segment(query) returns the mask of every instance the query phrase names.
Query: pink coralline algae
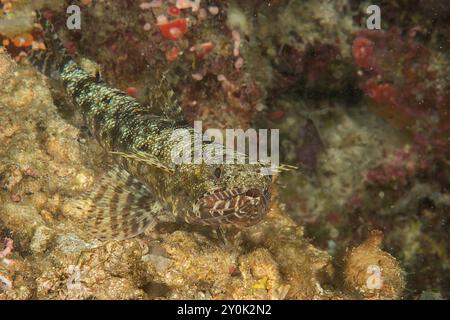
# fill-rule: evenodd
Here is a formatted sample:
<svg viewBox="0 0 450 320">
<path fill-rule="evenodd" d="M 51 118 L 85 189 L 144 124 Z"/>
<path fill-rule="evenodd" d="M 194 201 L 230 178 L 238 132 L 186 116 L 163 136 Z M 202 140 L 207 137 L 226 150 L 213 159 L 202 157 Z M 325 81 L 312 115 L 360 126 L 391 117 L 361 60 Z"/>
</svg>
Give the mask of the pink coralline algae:
<svg viewBox="0 0 450 320">
<path fill-rule="evenodd" d="M 140 4 L 140 8 L 143 10 L 149 10 L 153 8 L 158 8 L 162 6 L 162 0 L 153 0 L 155 1 L 148 2 L 144 2 Z"/>
<path fill-rule="evenodd" d="M 416 158 L 415 152 L 409 147 L 405 147 L 393 152 L 383 163 L 368 171 L 366 178 L 369 183 L 380 185 L 390 185 L 395 184 L 400 187 L 403 187 L 407 185 L 411 178 L 415 176 L 419 168 L 419 164 Z"/>
<path fill-rule="evenodd" d="M 353 42 L 352 51 L 355 61 L 358 66 L 367 70 L 372 70 L 375 64 L 373 57 L 374 47 L 374 42 L 362 36 L 358 36 Z"/>
<path fill-rule="evenodd" d="M 13 240 L 9 238 L 5 238 L 5 248 L 1 251 L 0 252 L 0 258 L 4 258 L 11 254 L 13 249 Z"/>
<path fill-rule="evenodd" d="M 169 6 L 168 12 L 167 10 L 168 15 L 175 17 L 177 17 L 181 14 L 181 10 L 175 6 L 171 6 L 170 8 Z"/>
<path fill-rule="evenodd" d="M 369 170 L 366 175 L 366 180 L 368 184 L 388 187 L 393 187 L 396 189 L 405 188 L 417 179 L 429 179 L 440 184 L 445 188 L 448 183 L 449 174 L 444 168 L 448 167 L 445 155 L 448 150 L 444 144 L 438 139 L 439 143 L 434 139 L 416 135 L 414 138 L 413 143 L 392 151 L 386 155 L 383 161 Z"/>
<path fill-rule="evenodd" d="M 9 238 L 5 238 L 4 241 L 4 248 L 1 252 L 0 250 L 0 262 L 4 263 L 3 264 L 8 266 L 12 264 L 12 260 L 6 258 L 12 253 L 13 249 L 13 240 Z"/>
<path fill-rule="evenodd" d="M 137 88 L 133 87 L 128 87 L 126 91 L 127 93 L 127 95 L 134 97 L 138 96 L 137 95 L 137 91 L 138 92 Z"/>
<path fill-rule="evenodd" d="M 190 49 L 191 52 L 194 52 L 197 58 L 202 59 L 210 53 L 214 48 L 214 44 L 210 41 L 206 42 L 192 46 Z"/>
<path fill-rule="evenodd" d="M 170 62 L 174 61 L 178 58 L 180 51 L 177 47 L 173 47 L 167 51 L 166 54 L 166 59 Z"/>
<path fill-rule="evenodd" d="M 416 30 L 412 30 L 404 36 L 399 29 L 394 28 L 388 31 L 371 31 L 365 30 L 359 32 L 353 42 L 352 51 L 355 62 L 363 71 L 360 81 L 360 89 L 376 104 L 375 111 L 396 126 L 407 129 L 415 135 L 421 135 L 438 143 L 448 144 L 448 136 L 450 132 L 450 115 L 448 107 L 450 103 L 450 90 L 445 86 L 439 84 L 440 80 L 431 62 L 431 51 L 426 47 L 415 40 Z"/>
<path fill-rule="evenodd" d="M 200 0 L 177 0 L 176 4 L 177 8 L 182 9 L 187 9 L 191 8 L 192 11 L 195 12 L 199 10 L 200 6 Z"/>
</svg>

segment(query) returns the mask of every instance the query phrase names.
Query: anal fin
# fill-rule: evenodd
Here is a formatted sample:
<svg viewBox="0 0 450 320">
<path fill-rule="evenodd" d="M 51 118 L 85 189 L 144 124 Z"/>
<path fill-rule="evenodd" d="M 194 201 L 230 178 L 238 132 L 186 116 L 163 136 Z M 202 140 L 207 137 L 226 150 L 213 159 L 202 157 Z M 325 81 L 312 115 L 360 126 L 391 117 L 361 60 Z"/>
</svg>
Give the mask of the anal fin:
<svg viewBox="0 0 450 320">
<path fill-rule="evenodd" d="M 120 240 L 133 237 L 143 232 L 149 227 L 156 224 L 158 215 L 161 214 L 161 207 L 147 187 L 123 169 L 115 168 L 105 174 L 100 181 L 96 183 L 92 191 L 84 193 L 80 198 L 76 200 L 73 210 L 79 210 L 84 212 L 78 215 L 83 217 L 81 222 L 83 230 L 91 237 L 104 241 L 113 239 Z"/>
</svg>

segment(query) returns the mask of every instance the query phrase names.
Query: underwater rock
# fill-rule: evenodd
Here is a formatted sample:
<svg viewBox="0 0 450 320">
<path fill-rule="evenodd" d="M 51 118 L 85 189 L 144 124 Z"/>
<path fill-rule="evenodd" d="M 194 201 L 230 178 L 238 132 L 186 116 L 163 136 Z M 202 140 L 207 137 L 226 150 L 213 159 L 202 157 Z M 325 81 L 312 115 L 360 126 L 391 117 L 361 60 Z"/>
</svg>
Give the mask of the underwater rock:
<svg viewBox="0 0 450 320">
<path fill-rule="evenodd" d="M 46 85 L 28 66 L 19 66 L 18 76 L 8 80 L 8 84 L 0 90 L 0 122 L 16 127 L 14 132 L 0 141 L 7 147 L 0 150 L 1 182 L 10 186 L 0 190 L 0 232 L 11 234 L 15 244 L 15 269 L 1 275 L 11 280 L 11 288 L 0 297 L 11 299 L 143 299 L 156 298 L 177 299 L 181 298 L 248 299 L 264 298 L 271 299 L 324 299 L 345 297 L 340 290 L 324 289 L 323 284 L 333 279 L 332 259 L 327 253 L 316 248 L 303 238 L 303 229 L 287 216 L 275 201 L 266 219 L 249 229 L 227 231 L 228 236 L 237 235 L 231 244 L 225 246 L 215 239 L 198 232 L 185 230 L 158 232 L 148 231 L 143 237 L 122 241 L 113 241 L 103 244 L 85 241 L 77 235 L 79 231 L 68 216 L 63 215 L 65 204 L 82 191 L 87 190 L 95 177 L 103 170 L 105 159 L 92 139 L 79 143 L 79 130 L 59 115 Z M 10 200 L 10 192 L 18 192 L 23 199 L 18 203 Z M 28 90 L 33 93 L 34 99 L 28 103 Z M 16 101 L 12 102 L 10 95 L 15 95 Z M 55 145 L 49 149 L 49 141 Z"/>
<path fill-rule="evenodd" d="M 53 238 L 54 234 L 52 230 L 46 226 L 42 226 L 37 228 L 33 237 L 31 241 L 30 248 L 32 252 L 36 254 L 44 252 L 48 247 L 50 242 Z"/>
<path fill-rule="evenodd" d="M 3 85 L 6 80 L 12 76 L 16 68 L 16 66 L 15 62 L 11 59 L 3 48 L 0 48 L 0 85 Z"/>
<path fill-rule="evenodd" d="M 142 248 L 136 239 L 122 242 L 112 242 L 100 247 L 86 251 L 73 251 L 66 253 L 59 249 L 54 251 L 50 256 L 54 268 L 42 272 L 36 279 L 37 289 L 37 297 L 44 299 L 52 298 L 63 299 L 85 299 L 89 298 L 102 299 L 141 299 L 145 296 L 145 292 L 138 288 L 147 282 L 148 276 L 145 271 L 145 266 L 140 260 Z"/>
<path fill-rule="evenodd" d="M 269 299 L 284 299 L 289 291 L 290 286 L 284 283 L 283 279 L 280 273 L 279 267 L 274 258 L 268 250 L 264 248 L 260 248 L 246 255 L 241 256 L 239 259 L 239 271 L 242 275 L 243 282 L 244 286 L 240 288 L 236 288 L 236 292 L 233 294 L 238 298 L 245 298 L 247 294 L 248 298 Z"/>
<path fill-rule="evenodd" d="M 100 163 L 104 161 L 101 154 L 95 162 L 91 147 L 78 143 L 79 130 L 66 122 L 57 113 L 46 84 L 27 67 L 20 66 L 18 72 L 19 76 L 9 79 L 7 84 L 0 89 L 0 122 L 17 129 L 6 136 L 1 136 L 4 147 L 0 150 L 1 178 L 2 188 L 0 194 L 0 231 L 11 233 L 16 245 L 16 255 L 28 254 L 25 262 L 15 264 L 18 272 L 26 275 L 26 281 L 11 280 L 12 272 L 1 273 L 11 287 L 6 294 L 8 298 L 53 298 L 74 299 L 85 298 L 108 299 L 140 299 L 162 295 L 166 297 L 196 297 L 207 288 L 212 296 L 225 292 L 227 283 L 232 278 L 228 270 L 238 257 L 198 234 L 179 231 L 162 237 L 159 253 L 152 244 L 150 252 L 145 242 L 137 239 L 108 243 L 102 246 L 86 242 L 73 233 L 76 229 L 68 218 L 60 215 L 65 203 L 78 192 L 88 189 L 93 169 L 101 171 Z M 18 204 L 10 200 L 10 192 L 18 192 L 23 198 Z M 154 292 L 155 286 L 159 288 L 159 293 Z M 30 91 L 33 99 L 29 100 Z"/>
<path fill-rule="evenodd" d="M 347 286 L 356 293 L 365 299 L 399 299 L 404 289 L 405 283 L 403 273 L 397 260 L 387 252 L 381 250 L 383 235 L 381 231 L 372 231 L 368 239 L 362 244 L 354 249 L 350 250 L 345 260 L 344 275 L 344 279 Z"/>
<path fill-rule="evenodd" d="M 15 238 L 19 240 L 19 242 L 25 244 L 29 244 L 34 235 L 35 230 L 39 227 L 43 226 L 44 223 L 37 210 L 34 206 L 8 203 L 3 203 L 1 209 L 1 222 L 7 229 L 15 231 Z"/>
<path fill-rule="evenodd" d="M 150 232 L 136 239 L 110 243 L 103 247 L 80 237 L 70 205 L 79 193 L 89 190 L 110 162 L 105 155 L 60 98 L 52 99 L 48 84 L 29 67 L 17 63 L 0 52 L 0 229 L 0 238 L 12 237 L 16 247 L 10 257 L 16 270 L 0 267 L 0 276 L 6 278 L 8 290 L 0 293 L 0 298 L 24 299 L 29 298 L 100 299 L 201 298 L 346 299 L 350 298 L 389 299 L 402 297 L 404 291 L 407 297 L 415 297 L 417 292 L 441 291 L 440 296 L 448 297 L 448 180 L 448 84 L 448 56 L 445 52 L 445 31 L 436 30 L 449 14 L 442 9 L 429 20 L 425 9 L 443 1 L 422 2 L 410 15 L 398 15 L 399 8 L 410 7 L 404 2 L 383 15 L 383 21 L 408 20 L 401 31 L 360 32 L 364 7 L 352 1 L 271 1 L 224 1 L 202 2 L 198 10 L 184 8 L 168 11 L 170 2 L 155 2 L 155 6 L 140 6 L 133 1 L 121 2 L 106 0 L 82 7 L 87 29 L 96 29 L 93 33 L 59 31 L 69 51 L 94 58 L 102 67 L 92 64 L 87 68 L 92 75 L 101 70 L 106 79 L 143 102 L 156 90 L 163 104 L 177 99 L 188 121 L 202 119 L 207 127 L 267 127 L 267 117 L 272 127 L 281 129 L 281 150 L 287 163 L 313 168 L 314 176 L 291 171 L 279 177 L 274 188 L 279 192 L 266 219 L 250 229 L 225 231 L 236 238 L 228 248 L 206 232 L 179 227 L 178 231 Z M 380 249 L 377 241 L 372 240 L 348 252 L 344 275 L 333 268 L 340 253 L 351 243 L 358 243 L 373 228 L 383 229 L 386 244 L 395 259 Z M 183 19 L 176 41 L 158 28 L 164 17 L 168 21 Z M 400 112 L 400 125 L 392 128 L 390 114 L 369 112 L 373 110 L 414 110 L 410 122 L 405 112 Z M 302 134 L 299 124 L 305 119 L 312 119 L 315 127 L 311 136 Z M 44 2 L 21 0 L 11 9 L 26 12 L 30 3 L 42 6 Z M 61 9 L 53 11 L 55 24 L 61 26 L 66 13 Z M 28 42 L 29 23 L 16 32 Z M 19 42 L 10 39 L 8 50 L 16 51 Z M 371 59 L 362 53 L 376 43 Z M 368 289 L 378 286 L 377 270 L 381 271 L 382 289 Z M 375 259 L 380 257 L 385 265 L 378 269 Z M 346 288 L 340 286 L 339 277 L 346 278 Z M 56 1 L 49 1 L 51 9 L 58 9 Z M 351 101 L 336 99 L 351 95 Z M 428 31 L 417 31 L 416 23 Z M 403 280 L 399 264 L 406 272 Z M 358 99 L 363 93 L 371 99 Z"/>
</svg>

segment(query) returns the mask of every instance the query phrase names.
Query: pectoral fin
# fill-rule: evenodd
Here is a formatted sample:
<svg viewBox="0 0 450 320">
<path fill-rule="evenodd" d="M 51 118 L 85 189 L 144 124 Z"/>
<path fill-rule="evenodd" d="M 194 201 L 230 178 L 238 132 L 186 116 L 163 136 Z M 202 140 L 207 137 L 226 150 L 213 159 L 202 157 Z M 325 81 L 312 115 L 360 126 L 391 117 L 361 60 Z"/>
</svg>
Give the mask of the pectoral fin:
<svg viewBox="0 0 450 320">
<path fill-rule="evenodd" d="M 133 237 L 141 233 L 150 226 L 156 224 L 158 215 L 162 211 L 160 206 L 148 188 L 124 170 L 116 168 L 107 173 L 95 186 L 93 190 L 83 195 L 76 203 L 73 210 L 79 210 L 84 211 L 82 225 L 84 231 L 92 237 L 101 240 L 107 240 L 114 239 L 119 240 Z"/>
</svg>

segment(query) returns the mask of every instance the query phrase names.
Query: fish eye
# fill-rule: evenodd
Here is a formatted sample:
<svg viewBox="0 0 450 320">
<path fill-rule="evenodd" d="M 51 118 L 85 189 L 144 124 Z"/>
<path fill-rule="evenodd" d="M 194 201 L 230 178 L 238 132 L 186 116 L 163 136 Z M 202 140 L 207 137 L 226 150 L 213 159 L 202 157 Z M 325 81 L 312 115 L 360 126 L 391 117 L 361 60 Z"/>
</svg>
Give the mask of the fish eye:
<svg viewBox="0 0 450 320">
<path fill-rule="evenodd" d="M 216 167 L 214 171 L 214 175 L 218 180 L 221 176 L 222 172 L 220 168 L 218 167 L 217 168 Z"/>
</svg>

